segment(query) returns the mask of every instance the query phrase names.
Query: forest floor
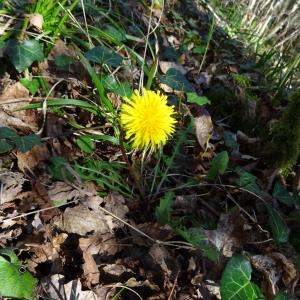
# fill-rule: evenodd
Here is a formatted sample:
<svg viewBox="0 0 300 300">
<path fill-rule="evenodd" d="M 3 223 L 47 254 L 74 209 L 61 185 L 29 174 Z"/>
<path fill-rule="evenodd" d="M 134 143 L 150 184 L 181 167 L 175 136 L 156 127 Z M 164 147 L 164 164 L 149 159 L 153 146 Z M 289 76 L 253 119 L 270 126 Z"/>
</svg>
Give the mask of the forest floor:
<svg viewBox="0 0 300 300">
<path fill-rule="evenodd" d="M 164 8 L 157 6 L 154 10 L 138 1 L 86 2 L 84 9 L 75 1 L 64 2 L 69 11 L 61 10 L 58 15 L 68 17 L 50 21 L 36 5 L 27 15 L 10 10 L 0 15 L 0 61 L 0 179 L 1 183 L 0 214 L 0 295 L 29 299 L 142 299 L 146 300 L 171 299 L 241 299 L 300 299 L 299 277 L 300 265 L 300 197 L 298 193 L 300 186 L 299 169 L 293 168 L 286 176 L 266 159 L 262 150 L 268 139 L 268 130 L 279 118 L 288 101 L 287 93 L 276 90 L 266 75 L 269 65 L 252 52 L 243 42 L 229 37 L 208 9 L 194 1 L 168 1 Z M 147 153 L 133 149 L 131 142 L 123 138 L 118 119 L 124 97 L 130 97 L 133 90 L 143 87 L 168 95 L 168 104 L 174 105 L 176 113 L 176 132 L 161 150 Z"/>
</svg>

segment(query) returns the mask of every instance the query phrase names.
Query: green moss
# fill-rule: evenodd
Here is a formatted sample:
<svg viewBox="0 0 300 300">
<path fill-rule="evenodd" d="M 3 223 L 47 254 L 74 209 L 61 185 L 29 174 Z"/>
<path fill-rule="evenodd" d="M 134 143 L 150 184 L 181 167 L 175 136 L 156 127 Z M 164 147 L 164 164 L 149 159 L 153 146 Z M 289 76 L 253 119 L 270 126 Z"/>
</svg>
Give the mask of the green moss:
<svg viewBox="0 0 300 300">
<path fill-rule="evenodd" d="M 277 167 L 281 169 L 286 170 L 290 169 L 296 162 L 299 153 L 300 145 L 300 90 L 291 94 L 289 99 L 289 103 L 286 110 L 277 124 L 275 125 L 270 134 L 269 140 L 266 144 L 263 151 L 265 159 L 270 165 Z"/>
</svg>

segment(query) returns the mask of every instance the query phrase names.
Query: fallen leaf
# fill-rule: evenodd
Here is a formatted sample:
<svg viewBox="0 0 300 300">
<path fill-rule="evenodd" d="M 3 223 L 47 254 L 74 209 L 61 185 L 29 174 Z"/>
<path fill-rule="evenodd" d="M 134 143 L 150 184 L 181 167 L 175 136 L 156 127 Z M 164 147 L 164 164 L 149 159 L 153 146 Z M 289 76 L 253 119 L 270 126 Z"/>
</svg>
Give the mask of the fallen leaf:
<svg viewBox="0 0 300 300">
<path fill-rule="evenodd" d="M 29 91 L 19 82 L 6 86 L 0 96 L 0 104 L 6 101 L 12 101 L 12 103 L 8 103 L 4 106 L 0 106 L 0 127 L 12 127 L 26 133 L 36 132 L 38 129 L 38 113 L 34 110 L 29 110 L 15 111 L 16 109 L 28 104 L 28 101 L 20 101 L 20 99 L 29 99 Z M 17 100 L 14 103 L 13 100 Z"/>
<path fill-rule="evenodd" d="M 279 281 L 281 277 L 280 273 L 277 267 L 276 261 L 271 257 L 267 255 L 247 255 L 247 256 L 250 260 L 253 266 L 258 270 L 263 273 L 267 281 L 267 291 L 266 291 L 270 297 L 274 297 L 277 294 L 278 290 L 277 284 Z"/>
<path fill-rule="evenodd" d="M 199 143 L 202 149 L 205 151 L 207 147 L 209 140 L 212 134 L 213 128 L 213 124 L 211 118 L 209 114 L 206 110 L 203 109 L 203 114 L 198 117 L 195 118 L 196 136 Z"/>
<path fill-rule="evenodd" d="M 41 32 L 43 25 L 44 20 L 42 15 L 37 13 L 33 13 L 33 14 L 28 15 L 30 26 L 32 26 L 36 28 L 38 32 Z"/>
<path fill-rule="evenodd" d="M 230 213 L 221 215 L 219 220 L 218 225 L 216 230 L 204 230 L 208 239 L 218 250 L 222 252 L 225 257 L 231 257 L 234 253 L 234 248 L 241 248 L 244 243 L 246 242 L 247 238 L 247 234 L 245 230 L 245 221 L 240 215 L 238 209 Z"/>
<path fill-rule="evenodd" d="M 17 196 L 22 190 L 23 183 L 26 181 L 23 174 L 21 173 L 16 172 L 12 172 L 7 169 L 0 169 L 1 194 L 0 199 L 0 205 L 6 202 L 12 201 L 16 199 Z"/>
<path fill-rule="evenodd" d="M 18 165 L 19 169 L 23 172 L 27 169 L 32 171 L 34 168 L 38 166 L 41 162 L 46 160 L 49 158 L 50 154 L 46 146 L 47 145 L 36 145 L 28 151 L 24 153 L 19 151 L 16 152 L 16 156 L 18 161 Z"/>
<path fill-rule="evenodd" d="M 60 299 L 65 299 L 88 300 L 104 300 L 97 296 L 97 294 L 92 291 L 82 291 L 82 285 L 79 279 L 71 281 L 65 284 L 65 279 L 63 275 L 59 274 L 55 274 L 50 277 L 44 278 L 42 282 L 44 289 L 47 293 L 47 298 Z"/>
<path fill-rule="evenodd" d="M 162 73 L 166 74 L 168 70 L 172 68 L 177 70 L 184 75 L 187 73 L 186 69 L 182 66 L 174 62 L 164 61 L 159 61 L 159 66 L 162 72 Z"/>
</svg>

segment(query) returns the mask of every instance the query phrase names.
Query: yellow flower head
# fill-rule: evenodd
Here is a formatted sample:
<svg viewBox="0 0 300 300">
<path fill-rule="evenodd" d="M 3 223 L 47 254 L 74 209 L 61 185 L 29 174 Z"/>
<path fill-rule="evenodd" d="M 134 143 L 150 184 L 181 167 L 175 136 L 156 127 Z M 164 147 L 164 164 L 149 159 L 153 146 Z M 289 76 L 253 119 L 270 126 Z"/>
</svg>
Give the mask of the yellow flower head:
<svg viewBox="0 0 300 300">
<path fill-rule="evenodd" d="M 134 91 L 130 99 L 124 98 L 126 102 L 122 104 L 120 118 L 121 124 L 126 132 L 126 139 L 130 139 L 133 143 L 133 147 L 137 149 L 147 149 L 154 150 L 165 144 L 168 138 L 175 130 L 175 125 L 176 121 L 172 116 L 174 113 L 174 106 L 167 106 L 167 96 L 163 95 L 158 91 L 156 92 L 144 89 L 143 90 L 143 95 L 139 94 L 138 90 Z"/>
</svg>

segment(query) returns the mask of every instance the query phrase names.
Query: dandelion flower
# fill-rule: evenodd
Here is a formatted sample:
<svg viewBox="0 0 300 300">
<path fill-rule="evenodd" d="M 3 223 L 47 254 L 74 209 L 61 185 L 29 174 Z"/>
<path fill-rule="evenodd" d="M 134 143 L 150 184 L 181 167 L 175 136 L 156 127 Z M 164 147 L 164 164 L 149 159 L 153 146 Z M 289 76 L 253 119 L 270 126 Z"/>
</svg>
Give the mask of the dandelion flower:
<svg viewBox="0 0 300 300">
<path fill-rule="evenodd" d="M 133 144 L 133 148 L 140 149 L 149 149 L 152 151 L 159 148 L 166 143 L 168 138 L 175 130 L 175 125 L 176 121 L 172 116 L 174 113 L 174 106 L 167 106 L 167 96 L 163 95 L 158 91 L 156 92 L 149 90 L 143 89 L 143 95 L 139 94 L 138 90 L 135 90 L 130 98 L 124 98 L 126 102 L 122 104 L 120 117 L 121 123 L 126 133 L 126 139 L 129 139 Z"/>
</svg>

